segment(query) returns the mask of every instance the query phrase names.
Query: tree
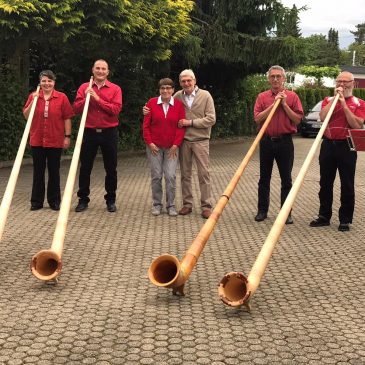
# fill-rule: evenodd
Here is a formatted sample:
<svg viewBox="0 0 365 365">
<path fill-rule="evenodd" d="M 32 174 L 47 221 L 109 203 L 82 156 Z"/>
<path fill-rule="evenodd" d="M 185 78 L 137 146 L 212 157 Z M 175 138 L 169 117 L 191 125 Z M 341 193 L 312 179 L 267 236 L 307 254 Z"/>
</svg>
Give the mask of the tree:
<svg viewBox="0 0 365 365">
<path fill-rule="evenodd" d="M 338 64 L 339 63 L 340 53 L 339 44 L 338 31 L 332 28 L 331 27 L 328 33 L 328 53 L 327 57 L 328 61 L 327 64 L 329 66 L 334 66 Z"/>
<path fill-rule="evenodd" d="M 57 0 L 51 1 L 27 0 L 0 0 L 0 28 L 1 32 L 0 41 L 6 43 L 5 54 L 1 56 L 15 69 L 20 79 L 25 80 L 29 67 L 29 49 L 36 54 L 38 49 L 49 52 L 49 62 L 64 58 L 65 54 L 70 57 L 77 64 L 81 57 L 90 58 L 98 54 L 115 55 L 120 56 L 120 52 L 136 53 L 145 59 L 159 61 L 168 59 L 171 55 L 171 46 L 186 36 L 189 30 L 189 13 L 193 7 L 193 1 L 187 0 L 149 0 L 145 1 L 139 0 L 132 1 L 126 0 L 101 0 L 97 1 L 81 0 Z M 25 60 L 23 68 L 17 63 L 19 58 Z M 70 65 L 70 59 L 66 60 Z"/>
<path fill-rule="evenodd" d="M 276 27 L 277 17 L 282 6 L 280 2 L 275 0 L 251 0 L 247 1 L 235 0 L 198 0 L 191 17 L 194 23 L 192 30 L 190 41 L 195 42 L 193 58 L 188 48 L 179 44 L 175 49 L 173 60 L 173 67 L 177 70 L 185 67 L 187 58 L 198 72 L 201 85 L 210 85 L 214 83 L 215 87 L 222 90 L 227 95 L 235 92 L 236 83 L 249 73 L 266 71 L 273 64 L 281 64 L 285 67 L 299 63 L 302 58 L 301 43 L 292 37 L 270 37 L 270 30 Z"/>
<path fill-rule="evenodd" d="M 82 12 L 76 9 L 80 0 L 69 0 L 53 2 L 45 2 L 37 0 L 31 0 L 27 1 L 19 0 L 0 0 L 0 41 L 3 45 L 1 57 L 6 61 L 13 70 L 18 79 L 23 85 L 27 85 L 29 66 L 29 52 L 30 40 L 35 37 L 43 38 L 47 37 L 51 37 L 58 31 L 64 39 L 71 35 L 80 25 L 82 17 Z"/>
<path fill-rule="evenodd" d="M 294 4 L 293 7 L 290 9 L 283 7 L 278 18 L 277 23 L 277 28 L 276 35 L 279 37 L 291 36 L 297 38 L 301 37 L 301 34 L 299 26 L 299 12 L 307 10 L 307 7 L 301 7 L 299 10 Z"/>
<path fill-rule="evenodd" d="M 340 56 L 340 52 L 338 44 L 338 32 L 331 28 L 328 34 L 328 40 L 325 35 L 318 34 L 312 35 L 304 39 L 305 47 L 305 52 L 306 64 L 310 65 L 323 66 L 336 66 L 339 62 Z"/>
<path fill-rule="evenodd" d="M 314 77 L 317 81 L 317 86 L 322 86 L 322 78 L 325 77 L 335 78 L 340 72 L 340 70 L 338 66 L 334 67 L 327 67 L 307 66 L 302 66 L 298 68 L 297 72 L 306 75 L 304 76 Z"/>
<path fill-rule="evenodd" d="M 361 24 L 356 25 L 357 30 L 355 31 L 350 31 L 355 37 L 355 43 L 359 45 L 361 45 L 365 44 L 365 23 L 361 23 Z"/>
</svg>

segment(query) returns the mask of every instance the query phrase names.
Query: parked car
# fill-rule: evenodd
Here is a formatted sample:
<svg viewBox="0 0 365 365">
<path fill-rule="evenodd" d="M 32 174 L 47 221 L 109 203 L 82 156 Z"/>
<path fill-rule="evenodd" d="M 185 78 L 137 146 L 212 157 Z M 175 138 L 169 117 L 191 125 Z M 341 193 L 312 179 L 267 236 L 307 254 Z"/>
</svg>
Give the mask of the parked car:
<svg viewBox="0 0 365 365">
<path fill-rule="evenodd" d="M 322 101 L 320 101 L 305 115 L 302 121 L 299 126 L 299 130 L 302 136 L 305 137 L 312 136 L 316 136 L 318 132 L 322 125 L 322 124 L 319 117 L 319 113 L 321 109 Z"/>
</svg>

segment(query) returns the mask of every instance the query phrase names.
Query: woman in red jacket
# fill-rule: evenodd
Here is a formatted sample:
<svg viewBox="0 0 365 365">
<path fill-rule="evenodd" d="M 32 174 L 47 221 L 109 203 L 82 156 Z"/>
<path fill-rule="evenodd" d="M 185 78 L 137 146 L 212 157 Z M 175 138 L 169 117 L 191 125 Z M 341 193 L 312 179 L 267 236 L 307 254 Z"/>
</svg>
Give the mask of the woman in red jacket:
<svg viewBox="0 0 365 365">
<path fill-rule="evenodd" d="M 185 129 L 178 127 L 178 121 L 185 118 L 185 111 L 182 102 L 173 98 L 174 89 L 174 85 L 172 80 L 168 78 L 160 79 L 158 85 L 161 96 L 152 98 L 148 101 L 147 106 L 150 110 L 149 114 L 145 115 L 143 125 L 143 135 L 147 148 L 147 155 L 150 163 L 151 171 L 151 182 L 153 206 L 152 207 L 152 214 L 156 216 L 160 214 L 163 206 L 162 201 L 162 177 L 164 174 L 166 189 L 166 208 L 169 216 L 178 216 L 175 206 L 176 176 L 176 170 L 178 158 L 178 148 L 182 142 L 185 134 Z"/>
<path fill-rule="evenodd" d="M 31 200 L 31 210 L 37 210 L 43 208 L 43 204 L 45 195 L 45 169 L 47 164 L 48 170 L 47 201 L 52 210 L 59 210 L 61 198 L 60 185 L 60 161 L 63 148 L 68 148 L 70 144 L 71 130 L 71 118 L 75 115 L 67 97 L 64 93 L 59 92 L 54 89 L 56 77 L 53 72 L 49 70 L 41 71 L 39 76 L 41 89 L 38 95 L 36 92 L 31 93 L 23 109 L 24 117 L 28 118 L 34 96 L 38 96 L 38 99 L 34 114 L 30 131 L 30 142 L 33 159 L 33 182 Z"/>
</svg>

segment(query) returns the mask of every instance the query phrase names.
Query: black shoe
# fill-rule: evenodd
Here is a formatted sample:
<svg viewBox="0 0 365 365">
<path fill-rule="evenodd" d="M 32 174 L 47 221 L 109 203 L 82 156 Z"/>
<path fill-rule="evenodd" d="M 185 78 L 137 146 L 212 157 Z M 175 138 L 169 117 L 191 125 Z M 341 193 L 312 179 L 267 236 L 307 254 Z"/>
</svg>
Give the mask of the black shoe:
<svg viewBox="0 0 365 365">
<path fill-rule="evenodd" d="M 81 212 L 87 209 L 88 208 L 88 204 L 87 202 L 79 201 L 79 202 L 75 209 L 75 212 Z"/>
<path fill-rule="evenodd" d="M 350 229 L 349 224 L 347 223 L 340 223 L 339 228 L 338 226 L 338 231 L 345 232 L 345 231 L 349 231 Z"/>
<path fill-rule="evenodd" d="M 260 222 L 266 219 L 267 217 L 267 213 L 265 212 L 258 212 L 258 213 L 255 217 L 255 221 Z"/>
<path fill-rule="evenodd" d="M 309 226 L 314 227 L 316 227 L 329 226 L 330 224 L 329 220 L 320 216 L 321 217 L 319 217 L 315 219 L 310 222 Z"/>
<path fill-rule="evenodd" d="M 59 211 L 60 209 L 60 204 L 58 203 L 50 203 L 49 205 L 51 209 L 55 211 Z"/>
<path fill-rule="evenodd" d="M 107 203 L 107 211 L 110 212 L 116 212 L 117 208 L 115 204 L 116 203 Z"/>
<path fill-rule="evenodd" d="M 284 223 L 288 225 L 289 224 L 293 224 L 294 223 L 292 218 L 291 215 L 290 213 L 289 216 L 288 215 L 286 222 Z"/>
<path fill-rule="evenodd" d="M 32 204 L 30 210 L 33 211 L 39 210 L 43 208 L 43 205 Z"/>
</svg>

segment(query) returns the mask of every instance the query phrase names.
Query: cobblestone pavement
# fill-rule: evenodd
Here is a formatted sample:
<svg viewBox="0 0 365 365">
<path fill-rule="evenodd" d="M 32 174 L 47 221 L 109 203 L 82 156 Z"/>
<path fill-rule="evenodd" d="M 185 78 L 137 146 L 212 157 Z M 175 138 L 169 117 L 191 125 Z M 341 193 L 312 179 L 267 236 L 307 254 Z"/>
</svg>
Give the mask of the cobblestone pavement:
<svg viewBox="0 0 365 365">
<path fill-rule="evenodd" d="M 155 287 L 148 280 L 147 271 L 152 259 L 164 253 L 171 253 L 181 259 L 204 223 L 200 215 L 195 173 L 195 208 L 190 216 L 170 217 L 166 214 L 156 217 L 150 214 L 151 197 L 149 168 L 144 154 L 120 155 L 119 166 L 118 212 L 114 214 L 106 211 L 103 196 L 104 173 L 101 159 L 97 160 L 93 171 L 91 201 L 88 211 L 81 213 L 70 212 L 63 255 L 63 268 L 57 285 L 43 283 L 32 276 L 29 267 L 31 257 L 40 250 L 50 248 L 58 214 L 47 207 L 39 211 L 30 212 L 31 166 L 22 166 L 0 249 L 0 364 L 101 364 L 308 364 L 365 364 L 365 277 L 364 273 L 365 153 L 359 153 L 356 181 L 356 206 L 354 223 L 349 232 L 338 232 L 339 178 L 335 181 L 334 218 L 329 227 L 311 228 L 307 225 L 318 211 L 318 188 L 319 172 L 317 156 L 313 161 L 294 205 L 293 213 L 294 225 L 285 227 L 260 286 L 252 300 L 252 311 L 228 308 L 218 299 L 217 286 L 224 273 L 237 270 L 248 274 L 279 210 L 280 180 L 275 166 L 272 182 L 271 203 L 268 219 L 260 223 L 254 222 L 257 201 L 258 157 L 257 152 L 249 164 L 187 283 L 185 297 L 172 296 L 171 290 Z M 211 151 L 213 190 L 215 202 L 220 197 L 248 149 L 252 140 L 241 142 L 212 144 Z M 296 176 L 314 140 L 297 137 L 295 141 L 296 153 L 293 175 Z M 0 171 L 0 197 L 4 191 L 11 169 L 3 167 Z M 61 171 L 64 186 L 70 161 L 63 161 Z M 181 197 L 178 183 L 177 204 L 180 209 Z M 77 203 L 74 195 L 72 207 Z"/>
</svg>

